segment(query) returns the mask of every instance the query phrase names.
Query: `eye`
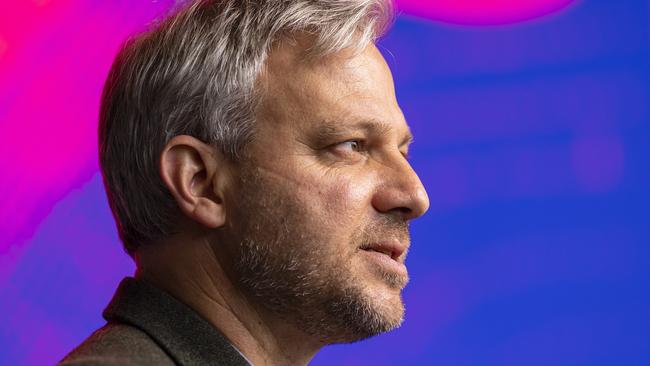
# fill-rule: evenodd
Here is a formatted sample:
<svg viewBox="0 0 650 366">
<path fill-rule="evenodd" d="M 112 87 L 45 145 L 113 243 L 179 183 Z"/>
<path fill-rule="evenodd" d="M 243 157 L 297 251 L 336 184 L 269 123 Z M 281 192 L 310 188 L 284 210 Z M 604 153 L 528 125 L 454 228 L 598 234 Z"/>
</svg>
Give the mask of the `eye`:
<svg viewBox="0 0 650 366">
<path fill-rule="evenodd" d="M 360 152 L 362 145 L 361 141 L 357 140 L 348 140 L 350 141 L 346 141 L 336 144 L 335 147 L 338 148 L 343 148 L 344 150 L 348 150 L 356 152 Z"/>
<path fill-rule="evenodd" d="M 358 151 L 361 149 L 361 141 L 357 140 L 351 140 L 349 141 L 345 141 L 340 143 L 339 146 L 345 146 L 350 148 L 351 150 Z"/>
</svg>

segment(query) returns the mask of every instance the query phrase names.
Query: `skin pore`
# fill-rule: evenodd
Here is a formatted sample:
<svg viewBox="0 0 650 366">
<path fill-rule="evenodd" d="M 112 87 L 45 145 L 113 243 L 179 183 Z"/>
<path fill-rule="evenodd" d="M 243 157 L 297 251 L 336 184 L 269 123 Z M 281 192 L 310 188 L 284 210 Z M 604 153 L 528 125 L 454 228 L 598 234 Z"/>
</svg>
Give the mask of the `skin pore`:
<svg viewBox="0 0 650 366">
<path fill-rule="evenodd" d="M 406 158 L 411 136 L 395 98 L 392 77 L 383 58 L 373 44 L 358 54 L 348 51 L 307 62 L 303 54 L 308 45 L 298 42 L 282 44 L 271 52 L 262 81 L 264 98 L 258 111 L 254 140 L 248 145 L 244 159 L 236 163 L 228 161 L 215 149 L 192 137 L 178 136 L 171 140 L 161 155 L 160 174 L 184 214 L 181 233 L 163 242 L 141 247 L 136 254 L 137 276 L 165 290 L 191 307 L 217 328 L 255 365 L 306 365 L 320 348 L 328 344 L 360 340 L 400 326 L 404 313 L 401 291 L 408 281 L 408 275 L 379 264 L 361 248 L 373 243 L 392 241 L 409 246 L 408 221 L 424 214 L 429 204 L 425 190 Z M 405 251 L 396 260 L 403 263 Z"/>
</svg>

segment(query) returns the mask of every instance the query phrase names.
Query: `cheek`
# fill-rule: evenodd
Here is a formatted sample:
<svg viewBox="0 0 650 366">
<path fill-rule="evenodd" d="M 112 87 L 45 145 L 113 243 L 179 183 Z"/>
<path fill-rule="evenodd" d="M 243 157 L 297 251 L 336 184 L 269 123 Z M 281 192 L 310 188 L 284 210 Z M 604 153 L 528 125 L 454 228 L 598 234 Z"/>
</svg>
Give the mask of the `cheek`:
<svg viewBox="0 0 650 366">
<path fill-rule="evenodd" d="M 370 179 L 350 176 L 340 176 L 331 181 L 325 181 L 323 180 L 319 182 L 319 194 L 320 202 L 325 212 L 331 219 L 333 224 L 344 227 L 349 224 L 354 228 L 358 228 L 360 223 L 367 219 L 371 209 L 371 201 L 374 185 Z"/>
<path fill-rule="evenodd" d="M 307 226 L 311 227 L 311 231 L 316 231 L 327 236 L 335 236 L 348 237 L 360 229 L 372 213 L 371 201 L 373 193 L 376 187 L 376 176 L 367 172 L 354 172 L 332 171 L 326 172 L 302 167 L 289 172 L 282 172 L 277 170 L 263 169 L 269 187 L 273 186 L 282 191 L 284 198 L 279 200 L 278 205 L 287 204 L 288 200 L 295 203 L 295 209 L 299 208 L 302 213 L 301 221 Z"/>
</svg>

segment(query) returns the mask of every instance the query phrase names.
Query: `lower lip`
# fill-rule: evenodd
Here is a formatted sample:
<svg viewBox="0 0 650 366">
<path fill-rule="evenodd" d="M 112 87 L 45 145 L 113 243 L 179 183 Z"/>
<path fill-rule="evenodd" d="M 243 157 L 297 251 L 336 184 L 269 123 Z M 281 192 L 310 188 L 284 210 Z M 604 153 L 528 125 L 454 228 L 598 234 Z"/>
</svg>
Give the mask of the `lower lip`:
<svg viewBox="0 0 650 366">
<path fill-rule="evenodd" d="M 401 263 L 396 261 L 387 255 L 382 253 L 370 250 L 361 250 L 362 254 L 367 258 L 388 272 L 392 272 L 403 275 L 407 275 L 407 270 L 405 265 Z"/>
</svg>

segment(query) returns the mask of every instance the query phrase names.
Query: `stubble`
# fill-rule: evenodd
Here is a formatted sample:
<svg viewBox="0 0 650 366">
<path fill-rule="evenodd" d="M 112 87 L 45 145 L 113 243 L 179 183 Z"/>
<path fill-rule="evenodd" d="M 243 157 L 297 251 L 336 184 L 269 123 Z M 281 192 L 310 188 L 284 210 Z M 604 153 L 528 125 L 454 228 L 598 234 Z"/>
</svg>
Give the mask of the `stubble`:
<svg viewBox="0 0 650 366">
<path fill-rule="evenodd" d="M 391 330 L 402 325 L 404 310 L 400 295 L 399 303 L 383 303 L 372 296 L 367 283 L 357 277 L 352 269 L 355 256 L 362 245 L 370 243 L 378 237 L 390 236 L 408 240 L 408 225 L 403 220 L 390 216 L 379 216 L 375 221 L 356 230 L 346 245 L 332 243 L 331 235 L 337 228 L 323 227 L 324 223 L 313 210 L 292 191 L 261 170 L 251 168 L 242 170 L 238 211 L 238 227 L 239 244 L 235 269 L 242 289 L 253 299 L 308 334 L 315 337 L 325 344 L 355 342 Z M 406 285 L 408 278 L 376 268 L 376 274 L 392 289 L 399 291 Z"/>
</svg>

